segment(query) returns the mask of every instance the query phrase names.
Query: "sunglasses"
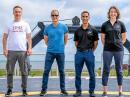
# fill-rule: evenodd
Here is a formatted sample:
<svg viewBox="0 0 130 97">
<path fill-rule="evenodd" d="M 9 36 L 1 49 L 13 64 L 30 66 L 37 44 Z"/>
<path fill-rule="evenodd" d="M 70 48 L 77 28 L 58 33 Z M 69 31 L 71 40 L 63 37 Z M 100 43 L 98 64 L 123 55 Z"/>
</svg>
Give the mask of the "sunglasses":
<svg viewBox="0 0 130 97">
<path fill-rule="evenodd" d="M 54 16 L 58 17 L 60 15 L 51 15 L 53 18 Z"/>
</svg>

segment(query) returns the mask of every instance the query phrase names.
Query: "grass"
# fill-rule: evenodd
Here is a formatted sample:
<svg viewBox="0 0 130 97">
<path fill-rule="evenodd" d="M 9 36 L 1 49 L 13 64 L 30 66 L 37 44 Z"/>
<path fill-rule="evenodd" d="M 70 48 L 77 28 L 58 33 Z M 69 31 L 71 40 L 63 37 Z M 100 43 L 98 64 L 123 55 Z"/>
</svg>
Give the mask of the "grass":
<svg viewBox="0 0 130 97">
<path fill-rule="evenodd" d="M 36 70 L 31 70 L 29 74 L 29 76 L 33 76 L 31 77 L 38 76 L 42 76 L 43 74 L 43 70 L 41 69 L 34 69 Z M 75 71 L 71 69 L 67 69 L 66 71 L 65 69 L 66 76 L 75 76 Z M 50 73 L 51 76 L 55 76 L 59 74 L 55 71 L 58 71 L 56 69 L 52 69 Z M 6 76 L 6 70 L 0 69 L 0 76 Z M 110 74 L 110 76 L 116 76 L 116 71 L 113 69 L 111 69 Z M 99 69 L 95 71 L 96 75 L 97 76 L 101 76 L 101 70 Z M 88 76 L 89 75 L 87 71 L 88 70 L 83 70 L 82 75 L 83 76 Z M 123 76 L 128 76 L 128 70 L 123 70 Z"/>
<path fill-rule="evenodd" d="M 0 69 L 0 76 L 5 76 L 6 74 L 6 70 Z"/>
</svg>

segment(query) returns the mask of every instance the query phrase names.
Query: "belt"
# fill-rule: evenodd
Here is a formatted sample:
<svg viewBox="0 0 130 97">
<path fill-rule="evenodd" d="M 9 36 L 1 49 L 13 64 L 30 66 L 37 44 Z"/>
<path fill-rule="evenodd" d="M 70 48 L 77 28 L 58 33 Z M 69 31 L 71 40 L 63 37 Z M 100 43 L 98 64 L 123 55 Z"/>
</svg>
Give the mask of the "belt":
<svg viewBox="0 0 130 97">
<path fill-rule="evenodd" d="M 76 50 L 79 52 L 85 52 L 92 51 L 92 49 L 88 49 L 84 50 Z"/>
</svg>

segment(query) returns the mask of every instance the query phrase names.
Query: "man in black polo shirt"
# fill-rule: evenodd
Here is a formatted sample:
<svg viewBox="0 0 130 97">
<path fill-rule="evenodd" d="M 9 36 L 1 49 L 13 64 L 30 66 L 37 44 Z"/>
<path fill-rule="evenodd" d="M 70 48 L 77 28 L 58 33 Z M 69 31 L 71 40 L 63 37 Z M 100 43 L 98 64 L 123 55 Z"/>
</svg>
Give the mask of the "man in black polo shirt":
<svg viewBox="0 0 130 97">
<path fill-rule="evenodd" d="M 90 18 L 89 13 L 90 12 L 84 11 L 81 13 L 82 26 L 78 28 L 74 34 L 74 37 L 75 45 L 77 49 L 77 51 L 75 55 L 75 72 L 76 74 L 75 79 L 76 93 L 72 96 L 77 97 L 81 96 L 82 89 L 81 88 L 81 75 L 84 64 L 85 61 L 85 63 L 89 73 L 90 78 L 89 81 L 89 91 L 90 97 L 95 97 L 94 91 L 95 87 L 95 70 L 94 72 L 95 66 L 95 57 L 93 52 L 94 52 L 97 46 L 98 42 L 98 34 L 95 28 L 90 25 L 88 21 L 89 21 Z"/>
</svg>

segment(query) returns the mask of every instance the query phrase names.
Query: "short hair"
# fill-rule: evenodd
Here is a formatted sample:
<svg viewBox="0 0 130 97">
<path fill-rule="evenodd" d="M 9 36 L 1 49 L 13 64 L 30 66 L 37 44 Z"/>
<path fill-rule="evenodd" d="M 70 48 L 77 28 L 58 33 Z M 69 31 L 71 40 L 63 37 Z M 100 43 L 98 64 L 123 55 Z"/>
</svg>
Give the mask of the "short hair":
<svg viewBox="0 0 130 97">
<path fill-rule="evenodd" d="M 88 13 L 86 14 L 90 15 L 88 11 L 84 11 L 81 13 L 81 17 L 84 13 Z"/>
<path fill-rule="evenodd" d="M 120 17 L 120 13 L 119 9 L 115 6 L 111 6 L 109 9 L 108 14 L 108 19 L 110 19 L 110 14 L 109 16 L 111 9 L 115 9 L 117 13 L 117 18 L 115 19 L 119 19 Z"/>
<path fill-rule="evenodd" d="M 18 5 L 17 5 L 13 7 L 13 12 L 16 8 L 20 8 L 22 11 L 22 7 Z"/>
<path fill-rule="evenodd" d="M 59 15 L 59 11 L 57 9 L 53 9 L 51 12 L 51 16 L 53 12 L 58 12 L 58 16 Z"/>
</svg>

